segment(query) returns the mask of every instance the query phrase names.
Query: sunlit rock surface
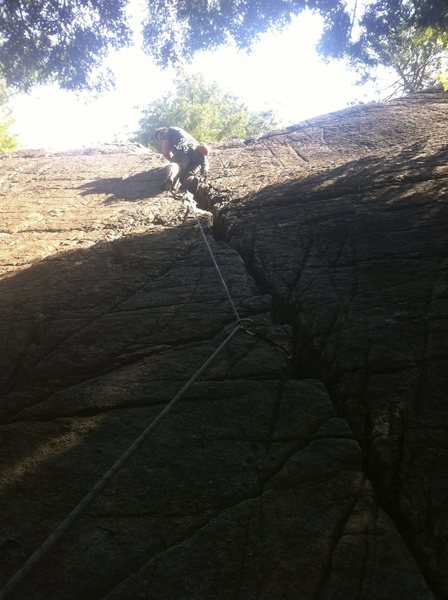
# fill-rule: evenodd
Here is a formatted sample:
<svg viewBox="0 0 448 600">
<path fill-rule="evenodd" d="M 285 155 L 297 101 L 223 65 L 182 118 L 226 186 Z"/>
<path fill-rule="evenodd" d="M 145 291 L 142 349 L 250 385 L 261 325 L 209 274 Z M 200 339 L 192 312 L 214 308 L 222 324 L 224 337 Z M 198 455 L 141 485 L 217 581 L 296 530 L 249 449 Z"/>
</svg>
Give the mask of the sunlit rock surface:
<svg viewBox="0 0 448 600">
<path fill-rule="evenodd" d="M 14 591 L 16 599 L 83 599 L 230 600 L 446 598 L 448 510 L 447 376 L 448 284 L 447 278 L 448 98 L 442 91 L 431 91 L 386 104 L 364 105 L 315 119 L 258 139 L 214 146 L 208 193 L 198 198 L 200 218 L 236 306 L 250 333 L 240 330 L 59 544 Z M 4 584 L 215 350 L 233 327 L 235 315 L 204 244 L 191 206 L 161 191 L 165 159 L 134 144 L 62 153 L 20 152 L 0 157 L 0 336 L 1 434 L 0 578 Z"/>
</svg>

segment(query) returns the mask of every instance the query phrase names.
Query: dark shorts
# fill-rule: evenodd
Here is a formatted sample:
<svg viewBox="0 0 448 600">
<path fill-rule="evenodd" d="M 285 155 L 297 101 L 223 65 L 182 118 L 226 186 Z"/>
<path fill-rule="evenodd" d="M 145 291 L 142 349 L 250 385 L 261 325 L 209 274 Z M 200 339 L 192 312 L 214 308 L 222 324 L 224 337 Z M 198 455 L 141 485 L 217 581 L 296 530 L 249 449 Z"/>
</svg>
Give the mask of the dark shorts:
<svg viewBox="0 0 448 600">
<path fill-rule="evenodd" d="M 201 155 L 195 150 L 192 149 L 187 152 L 181 151 L 176 151 L 170 161 L 177 163 L 181 168 L 180 180 L 182 181 L 190 176 L 197 175 L 200 173 L 201 165 L 203 159 Z"/>
</svg>

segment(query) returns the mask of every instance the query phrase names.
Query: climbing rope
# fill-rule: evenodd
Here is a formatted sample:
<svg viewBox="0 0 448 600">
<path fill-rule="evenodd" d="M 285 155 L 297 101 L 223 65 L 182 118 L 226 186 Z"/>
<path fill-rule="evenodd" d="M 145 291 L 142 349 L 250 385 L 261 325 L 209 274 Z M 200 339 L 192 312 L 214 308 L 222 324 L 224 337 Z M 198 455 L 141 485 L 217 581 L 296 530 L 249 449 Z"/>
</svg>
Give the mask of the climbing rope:
<svg viewBox="0 0 448 600">
<path fill-rule="evenodd" d="M 100 493 L 108 482 L 113 478 L 140 446 L 150 433 L 161 420 L 175 405 L 189 388 L 214 360 L 241 327 L 237 324 L 231 331 L 220 345 L 157 416 L 153 420 L 121 456 L 84 497 L 78 504 L 41 545 L 25 562 L 22 566 L 8 581 L 0 591 L 0 599 L 4 600 L 30 572 L 36 565 L 56 544 L 67 532 L 74 523 Z"/>
<path fill-rule="evenodd" d="M 78 504 L 6 583 L 0 590 L 0 600 L 5 600 L 33 569 L 50 551 L 68 531 L 75 522 L 101 492 L 106 485 L 118 472 L 137 450 L 155 427 L 162 419 L 177 403 L 183 395 L 215 359 L 240 329 L 252 335 L 254 334 L 244 325 L 251 319 L 241 319 L 212 251 L 196 212 L 195 202 L 191 193 L 187 192 L 183 196 L 183 200 L 189 203 L 192 208 L 202 235 L 226 293 L 228 297 L 237 320 L 225 339 L 164 408 L 150 423 L 128 448 L 91 489 Z"/>
<path fill-rule="evenodd" d="M 237 320 L 243 330 L 250 335 L 255 337 L 269 344 L 283 354 L 288 360 L 292 360 L 292 354 L 280 344 L 260 334 L 252 327 L 248 328 L 246 323 L 253 323 L 252 319 L 241 318 L 234 303 L 231 295 L 214 256 L 211 248 L 201 223 L 196 209 L 197 205 L 192 194 L 187 191 L 183 193 L 179 193 L 173 192 L 172 195 L 177 199 L 181 199 L 187 206 L 191 208 L 198 225 L 201 233 L 214 265 L 217 271 L 224 289 L 230 302 Z"/>
<path fill-rule="evenodd" d="M 234 313 L 238 322 L 241 319 L 228 288 L 213 254 L 212 250 L 201 223 L 196 210 L 196 203 L 191 193 L 187 191 L 183 195 L 182 199 L 186 203 L 192 208 L 193 214 L 199 227 L 202 236 L 214 265 L 220 279 L 223 287 L 231 305 Z"/>
</svg>

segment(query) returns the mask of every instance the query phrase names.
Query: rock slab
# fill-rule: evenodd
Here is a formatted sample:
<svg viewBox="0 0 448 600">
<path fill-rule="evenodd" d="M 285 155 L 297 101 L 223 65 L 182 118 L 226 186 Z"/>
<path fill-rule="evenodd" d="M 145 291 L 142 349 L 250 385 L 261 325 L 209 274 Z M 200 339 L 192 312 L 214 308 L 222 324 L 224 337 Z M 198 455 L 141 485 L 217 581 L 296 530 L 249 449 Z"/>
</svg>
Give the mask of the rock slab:
<svg viewBox="0 0 448 600">
<path fill-rule="evenodd" d="M 214 217 L 160 191 L 164 159 L 137 146 L 116 146 L 70 153 L 21 152 L 0 157 L 2 217 L 0 271 L 1 369 L 0 578 L 6 581 L 217 348 L 236 320 L 202 239 L 197 219 L 202 223 L 247 332 L 241 329 L 57 547 L 14 592 L 17 599 L 265 599 L 314 598 L 419 599 L 444 598 L 443 504 L 445 495 L 443 418 L 446 273 L 443 194 L 446 189 L 443 135 L 431 135 L 430 122 L 446 114 L 446 95 L 436 92 L 384 105 L 364 106 L 317 119 L 248 143 L 219 144 L 213 149 L 209 196 L 206 202 Z"/>
</svg>

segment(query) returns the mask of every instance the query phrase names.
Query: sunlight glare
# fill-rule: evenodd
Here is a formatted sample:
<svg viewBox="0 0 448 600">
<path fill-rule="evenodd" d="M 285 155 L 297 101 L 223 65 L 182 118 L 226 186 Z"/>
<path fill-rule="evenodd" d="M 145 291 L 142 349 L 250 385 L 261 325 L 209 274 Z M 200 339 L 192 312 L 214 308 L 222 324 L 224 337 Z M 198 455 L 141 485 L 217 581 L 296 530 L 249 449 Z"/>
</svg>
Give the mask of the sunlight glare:
<svg viewBox="0 0 448 600">
<path fill-rule="evenodd" d="M 216 81 L 221 87 L 239 97 L 252 110 L 273 110 L 283 125 L 297 123 L 308 118 L 343 108 L 361 98 L 363 90 L 355 86 L 356 76 L 348 70 L 343 62 L 324 63 L 314 50 L 321 34 L 322 18 L 307 11 L 292 19 L 291 25 L 281 32 L 274 30 L 260 36 L 249 52 L 239 51 L 233 44 L 208 52 L 198 53 L 188 68 L 189 72 L 201 72 L 209 83 Z M 62 91 L 55 85 L 35 88 L 29 95 L 18 95 L 12 102 L 16 123 L 15 130 L 21 147 L 32 148 L 68 149 L 115 141 L 127 141 L 137 129 L 141 109 L 155 99 L 170 92 L 173 81 L 174 69 L 162 71 L 142 51 L 139 43 L 131 47 L 112 52 L 104 63 L 113 71 L 116 79 L 116 88 L 94 98 L 86 92 L 79 94 Z M 135 41 L 141 42 L 141 25 L 143 18 L 143 0 L 133 0 L 134 13 L 133 22 Z"/>
</svg>

